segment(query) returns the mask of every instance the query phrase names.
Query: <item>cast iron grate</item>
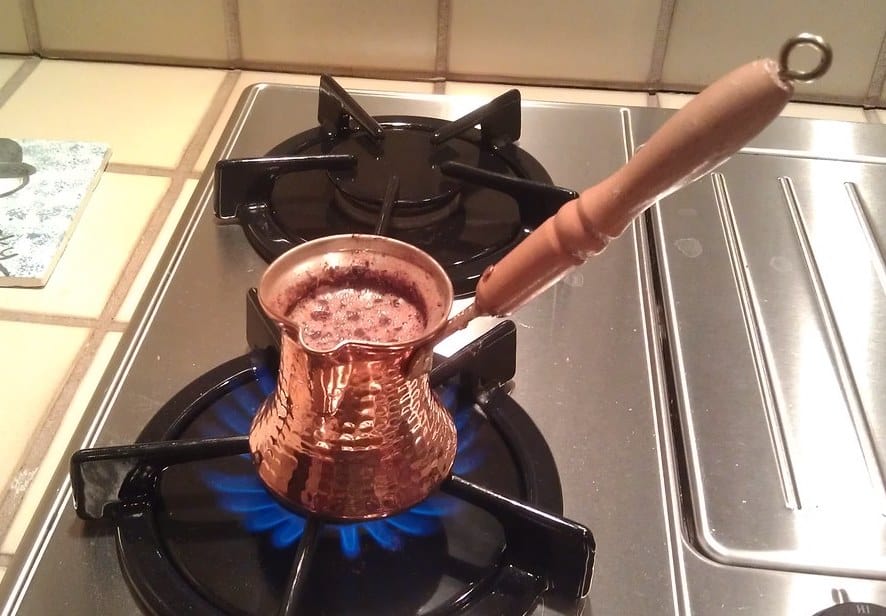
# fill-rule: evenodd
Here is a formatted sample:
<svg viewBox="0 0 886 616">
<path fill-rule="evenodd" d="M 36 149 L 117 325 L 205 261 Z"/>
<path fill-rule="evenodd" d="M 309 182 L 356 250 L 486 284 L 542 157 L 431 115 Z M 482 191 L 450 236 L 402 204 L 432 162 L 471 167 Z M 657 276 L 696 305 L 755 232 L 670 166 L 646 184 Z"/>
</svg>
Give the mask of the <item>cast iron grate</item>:
<svg viewBox="0 0 886 616">
<path fill-rule="evenodd" d="M 172 493 L 191 494 L 191 486 L 199 483 L 196 464 L 249 464 L 247 435 L 191 438 L 191 428 L 217 401 L 239 389 L 272 377 L 277 363 L 275 326 L 261 315 L 253 289 L 248 295 L 248 336 L 252 352 L 217 367 L 174 396 L 147 425 L 136 444 L 77 451 L 72 458 L 71 472 L 76 511 L 82 519 L 108 521 L 116 526 L 120 559 L 132 587 L 146 607 L 159 614 L 251 613 L 231 599 L 214 600 L 214 594 L 201 579 L 203 562 L 234 576 L 230 582 L 215 583 L 224 587 L 240 582 L 244 572 L 220 563 L 229 551 L 226 547 L 214 558 L 207 557 L 203 525 L 187 523 L 187 509 L 171 507 Z M 546 601 L 569 604 L 585 596 L 589 590 L 594 556 L 594 538 L 588 529 L 563 518 L 559 478 L 550 450 L 527 414 L 505 392 L 515 370 L 515 325 L 506 321 L 449 358 L 438 357 L 431 374 L 431 383 L 475 400 L 475 411 L 488 425 L 484 428 L 504 444 L 494 458 L 513 460 L 515 484 L 502 483 L 499 492 L 474 480 L 469 467 L 465 476 L 452 474 L 431 498 L 455 500 L 491 519 L 502 535 L 500 553 L 492 549 L 489 566 L 451 565 L 452 556 L 440 556 L 464 578 L 464 588 L 427 610 L 420 602 L 395 603 L 397 599 L 379 595 L 387 613 L 451 614 L 528 613 L 544 595 Z M 253 613 L 267 613 L 271 601 L 280 614 L 322 613 L 329 597 L 309 587 L 312 567 L 322 571 L 325 581 L 338 576 L 329 572 L 329 558 L 318 554 L 327 521 L 308 516 L 292 549 L 272 557 L 273 562 L 291 562 L 287 579 L 268 585 L 270 595 Z M 412 576 L 433 587 L 437 579 L 420 571 Z M 170 535 L 185 537 L 185 547 L 171 544 Z M 334 569 L 335 573 L 353 571 L 353 564 Z M 425 546 L 441 538 L 417 541 Z M 374 561 L 388 563 L 391 557 L 386 555 Z"/>
<path fill-rule="evenodd" d="M 482 272 L 508 252 L 567 201 L 578 197 L 574 191 L 555 186 L 542 164 L 516 144 L 521 132 L 520 94 L 513 89 L 451 123 L 437 118 L 409 116 L 371 116 L 332 78 L 324 74 L 319 88 L 318 126 L 284 141 L 262 157 L 218 161 L 215 178 L 215 214 L 220 220 L 240 223 L 257 253 L 270 262 L 295 245 L 323 236 L 352 233 L 382 233 L 422 248 L 441 264 L 452 280 L 457 297 L 471 295 Z"/>
</svg>

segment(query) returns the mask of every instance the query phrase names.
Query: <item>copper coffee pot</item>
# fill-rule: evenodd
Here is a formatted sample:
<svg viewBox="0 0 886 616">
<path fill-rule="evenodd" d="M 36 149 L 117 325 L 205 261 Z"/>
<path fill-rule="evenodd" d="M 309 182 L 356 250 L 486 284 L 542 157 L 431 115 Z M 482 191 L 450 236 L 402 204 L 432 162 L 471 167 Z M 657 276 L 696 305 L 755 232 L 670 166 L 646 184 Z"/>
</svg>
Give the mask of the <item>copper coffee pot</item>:
<svg viewBox="0 0 886 616">
<path fill-rule="evenodd" d="M 454 288 L 442 267 L 423 251 L 400 241 L 373 235 L 343 235 L 319 239 L 294 248 L 275 260 L 263 275 L 258 290 L 260 305 L 282 328 L 280 367 L 276 391 L 261 405 L 248 437 L 259 476 L 274 495 L 291 507 L 333 519 L 362 520 L 392 515 L 423 500 L 449 473 L 456 452 L 456 431 L 451 418 L 432 392 L 426 371 L 411 377 L 407 367 L 419 357 L 432 354 L 428 341 L 437 336 L 451 311 Z M 304 328 L 288 316 L 296 302 L 324 284 L 360 287 L 369 285 L 397 290 L 420 307 L 424 322 L 421 334 L 413 339 L 392 343 L 343 340 L 329 350 L 319 350 L 303 337 Z"/>
<path fill-rule="evenodd" d="M 791 39 L 782 49 L 779 62 L 767 58 L 740 67 L 708 87 L 672 117 L 617 172 L 564 206 L 500 261 L 485 271 L 478 283 L 474 303 L 449 321 L 453 290 L 444 270 L 423 251 L 393 239 L 370 235 L 337 236 L 316 240 L 286 252 L 267 269 L 258 288 L 262 307 L 282 328 L 281 363 L 276 392 L 263 403 L 249 433 L 250 446 L 261 480 L 286 505 L 328 518 L 354 520 L 387 516 L 407 508 L 424 498 L 448 476 L 455 454 L 455 431 L 451 420 L 429 387 L 428 373 L 433 345 L 480 315 L 507 315 L 534 298 L 592 255 L 599 253 L 650 205 L 715 168 L 765 128 L 781 112 L 793 93 L 793 81 L 810 81 L 825 73 L 831 62 L 830 47 L 818 36 L 803 34 Z M 358 284 L 369 274 L 420 299 L 424 322 L 420 336 L 397 344 L 344 340 L 331 350 L 318 351 L 303 339 L 300 325 L 288 316 L 295 302 L 331 279 L 351 279 Z M 797 45 L 811 45 L 820 52 L 820 63 L 806 73 L 788 68 L 789 55 Z"/>
</svg>

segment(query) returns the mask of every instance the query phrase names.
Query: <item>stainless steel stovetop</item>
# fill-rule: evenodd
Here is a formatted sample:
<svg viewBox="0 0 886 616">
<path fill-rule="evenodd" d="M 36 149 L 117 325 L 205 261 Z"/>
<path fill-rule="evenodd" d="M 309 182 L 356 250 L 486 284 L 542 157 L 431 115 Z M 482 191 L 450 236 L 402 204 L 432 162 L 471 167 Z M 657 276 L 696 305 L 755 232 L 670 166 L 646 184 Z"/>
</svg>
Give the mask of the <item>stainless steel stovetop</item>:
<svg viewBox="0 0 886 616">
<path fill-rule="evenodd" d="M 592 529 L 598 542 L 594 581 L 583 614 L 658 614 L 811 615 L 842 601 L 886 603 L 886 378 L 880 364 L 886 356 L 886 126 L 781 119 L 716 173 L 669 198 L 605 251 L 518 313 L 518 363 L 514 398 L 529 412 L 549 442 L 561 474 L 566 516 Z M 98 390 L 71 448 L 132 442 L 158 407 L 193 378 L 246 350 L 243 313 L 246 288 L 255 286 L 266 264 L 248 244 L 239 226 L 218 226 L 211 211 L 212 173 L 205 173 L 130 328 Z M 112 534 L 89 533 L 73 511 L 65 467 L 60 469 L 2 583 L 3 614 L 133 614 L 139 609 L 120 572 Z M 661 110 L 524 102 L 522 147 L 539 159 L 558 185 L 579 189 L 606 177 L 670 115 Z M 260 85 L 245 92 L 212 158 L 260 156 L 287 137 L 316 124 L 317 92 L 309 88 Z M 372 114 L 404 114 L 456 118 L 483 101 L 467 98 L 359 93 L 356 97 Z"/>
</svg>

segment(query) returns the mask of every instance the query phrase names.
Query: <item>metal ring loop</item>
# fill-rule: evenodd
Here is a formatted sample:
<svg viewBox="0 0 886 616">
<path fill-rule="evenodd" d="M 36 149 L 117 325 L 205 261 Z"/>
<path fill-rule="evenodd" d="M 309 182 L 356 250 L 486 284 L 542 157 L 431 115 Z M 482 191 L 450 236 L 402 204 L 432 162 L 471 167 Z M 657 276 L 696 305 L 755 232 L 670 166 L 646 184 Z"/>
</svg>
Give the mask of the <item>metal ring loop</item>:
<svg viewBox="0 0 886 616">
<path fill-rule="evenodd" d="M 802 33 L 788 40 L 781 48 L 779 58 L 779 75 L 784 80 L 808 82 L 812 81 L 826 73 L 832 63 L 833 53 L 829 44 L 820 36 L 808 33 Z M 789 68 L 788 63 L 791 52 L 797 47 L 802 45 L 809 45 L 816 48 L 820 53 L 819 64 L 814 68 L 807 71 L 800 71 Z"/>
</svg>

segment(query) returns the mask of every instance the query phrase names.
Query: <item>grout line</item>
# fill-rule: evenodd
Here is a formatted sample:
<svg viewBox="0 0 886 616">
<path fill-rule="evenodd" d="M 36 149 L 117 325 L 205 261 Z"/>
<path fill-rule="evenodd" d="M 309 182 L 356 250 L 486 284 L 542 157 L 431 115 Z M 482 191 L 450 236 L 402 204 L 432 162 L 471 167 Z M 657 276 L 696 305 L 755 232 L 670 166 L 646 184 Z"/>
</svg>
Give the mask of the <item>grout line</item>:
<svg viewBox="0 0 886 616">
<path fill-rule="evenodd" d="M 351 65 L 333 65 L 246 60 L 238 62 L 237 68 L 247 70 L 267 71 L 300 74 L 317 74 L 328 73 L 336 76 L 391 80 L 426 81 L 436 81 L 439 76 L 435 75 L 433 70 L 419 69 L 405 69 L 358 67 Z"/>
<path fill-rule="evenodd" d="M 875 109 L 863 109 L 864 115 L 868 123 L 877 124 L 881 123 L 879 116 Z"/>
<path fill-rule="evenodd" d="M 91 331 L 81 348 L 64 382 L 58 391 L 36 430 L 29 440 L 29 447 L 13 472 L 10 484 L 6 489 L 0 502 L 0 537 L 5 538 L 33 479 L 39 469 L 78 388 L 93 360 L 105 333 L 100 327 Z M 18 488 L 11 487 L 18 482 Z"/>
<path fill-rule="evenodd" d="M 206 146 L 210 136 L 215 126 L 221 119 L 221 115 L 227 102 L 232 95 L 241 74 L 240 71 L 228 71 L 214 96 L 212 101 L 205 115 L 202 119 L 184 152 L 174 177 L 179 178 L 183 184 L 186 179 L 201 179 L 203 171 L 194 169 L 203 150 Z"/>
<path fill-rule="evenodd" d="M 92 330 L 77 356 L 66 379 L 31 439 L 31 445 L 12 476 L 39 468 L 64 416 L 68 411 L 75 394 L 94 359 L 101 342 L 107 333 L 113 331 L 125 331 L 129 325 L 114 320 L 174 204 L 180 193 L 236 84 L 239 74 L 231 72 L 226 75 L 192 136 L 176 168 L 172 173 L 169 187 L 153 211 L 139 240 L 133 249 L 121 273 L 99 318 L 91 323 Z M 8 486 L 0 500 L 0 537 L 6 536 L 31 483 L 15 490 Z"/>
<path fill-rule="evenodd" d="M 99 322 L 98 318 L 82 317 L 58 314 L 49 314 L 0 310 L 0 321 L 8 321 L 37 324 L 54 325 L 58 325 L 71 327 L 94 328 L 98 326 Z"/>
<path fill-rule="evenodd" d="M 438 0 L 437 21 L 437 36 L 435 58 L 435 72 L 437 77 L 434 82 L 432 92 L 435 94 L 445 94 L 446 86 L 445 77 L 448 73 L 449 62 L 450 42 L 451 39 L 450 32 L 452 9 L 451 0 Z"/>
<path fill-rule="evenodd" d="M 236 83 L 238 76 L 236 72 L 228 72 L 216 92 L 209 106 L 190 139 L 175 170 L 171 174 L 169 187 L 156 207 L 119 278 L 99 319 L 99 327 L 106 329 L 110 328 L 134 281 L 141 269 L 147 256 L 185 184 L 204 146 Z"/>
<path fill-rule="evenodd" d="M 35 57 L 28 57 L 23 63 L 9 79 L 0 88 L 0 107 L 2 107 L 33 72 L 41 60 Z"/>
<path fill-rule="evenodd" d="M 865 99 L 863 103 L 865 107 L 875 107 L 879 104 L 886 80 L 886 32 L 884 32 L 884 36 L 881 42 L 877 58 L 872 74 L 871 79 Z"/>
<path fill-rule="evenodd" d="M 834 95 L 811 93 L 805 93 L 798 95 L 796 91 L 790 102 L 795 103 L 807 103 L 837 105 L 859 107 L 863 101 L 863 97 L 854 95 Z M 699 92 L 710 84 L 694 84 L 683 82 L 676 83 L 662 83 L 657 90 L 660 93 L 694 94 Z"/>
<path fill-rule="evenodd" d="M 223 7 L 226 49 L 228 58 L 231 62 L 231 67 L 234 67 L 242 58 L 242 43 L 239 14 L 239 4 L 238 0 L 223 0 Z"/>
<path fill-rule="evenodd" d="M 106 167 L 106 171 L 113 173 L 166 177 L 171 177 L 174 173 L 174 169 L 161 167 L 110 162 Z"/>
<path fill-rule="evenodd" d="M 647 101 L 646 106 L 649 108 L 660 108 L 661 106 L 658 95 L 657 93 L 649 93 L 647 97 Z"/>
<path fill-rule="evenodd" d="M 194 171 L 194 166 L 198 160 L 203 149 L 216 124 L 220 119 L 221 114 L 235 87 L 240 75 L 239 71 L 229 71 L 225 75 L 206 112 L 197 127 L 183 154 L 175 175 L 183 179 Z"/>
<path fill-rule="evenodd" d="M 203 69 L 228 69 L 235 68 L 234 63 L 227 58 L 193 57 L 173 56 L 112 52 L 100 52 L 85 50 L 55 49 L 42 49 L 39 55 L 44 59 L 91 62 L 154 65 Z"/>
<path fill-rule="evenodd" d="M 490 74 L 486 75 L 449 72 L 442 76 L 430 71 L 418 69 L 386 69 L 242 60 L 233 61 L 227 60 L 201 59 L 106 53 L 58 51 L 53 51 L 52 59 L 62 59 L 114 63 L 122 62 L 210 69 L 214 68 L 267 71 L 295 74 L 318 74 L 327 72 L 337 76 L 387 80 L 403 80 L 434 83 L 434 93 L 442 93 L 440 82 L 451 81 L 462 81 L 468 83 L 486 83 L 525 86 L 556 87 L 647 92 L 653 87 L 645 81 L 621 81 Z M 833 104 L 858 107 L 864 102 L 864 96 L 835 95 L 804 93 L 791 101 L 821 104 Z M 698 92 L 707 84 L 671 83 L 660 83 L 655 86 L 655 91 L 693 94 Z M 49 57 L 43 52 L 42 57 Z"/>
<path fill-rule="evenodd" d="M 314 74 L 329 73 L 337 76 L 379 79 L 420 81 L 434 81 L 436 77 L 431 69 L 403 69 L 363 67 L 356 67 L 352 65 L 337 65 L 259 61 L 240 59 L 233 61 L 229 59 L 199 58 L 106 52 L 95 52 L 79 50 L 51 49 L 42 51 L 41 57 L 49 59 L 113 63 L 122 63 L 170 66 L 204 69 L 230 69 L 267 71 L 300 74 Z"/>
<path fill-rule="evenodd" d="M 450 45 L 450 30 L 452 10 L 451 0 L 438 0 L 437 9 L 437 33 L 435 63 L 435 72 L 438 76 L 443 77 L 448 73 Z"/>
<path fill-rule="evenodd" d="M 38 20 L 34 0 L 19 0 L 20 8 L 22 15 L 24 28 L 28 45 L 32 53 L 39 54 L 43 51 L 39 30 Z"/>
<path fill-rule="evenodd" d="M 571 88 L 581 88 L 630 91 L 646 92 L 647 90 L 645 82 L 635 81 L 611 81 L 587 79 L 560 78 L 489 74 L 480 75 L 467 73 L 456 73 L 450 72 L 446 78 L 451 81 L 461 81 L 469 83 L 494 84 Z"/>
<path fill-rule="evenodd" d="M 660 85 L 665 58 L 673 21 L 673 18 L 677 0 L 661 0 L 650 64 L 650 68 L 647 79 L 647 87 L 651 90 L 657 89 Z"/>
</svg>

